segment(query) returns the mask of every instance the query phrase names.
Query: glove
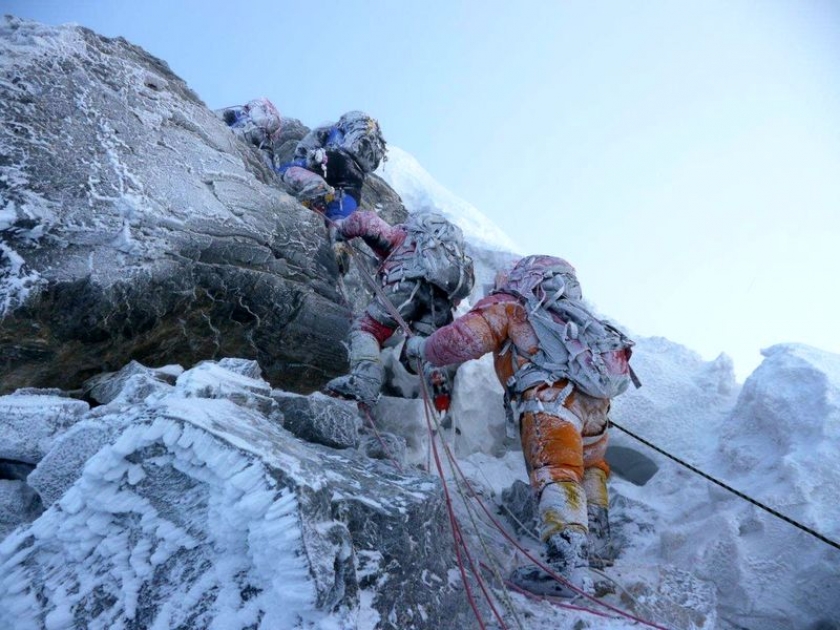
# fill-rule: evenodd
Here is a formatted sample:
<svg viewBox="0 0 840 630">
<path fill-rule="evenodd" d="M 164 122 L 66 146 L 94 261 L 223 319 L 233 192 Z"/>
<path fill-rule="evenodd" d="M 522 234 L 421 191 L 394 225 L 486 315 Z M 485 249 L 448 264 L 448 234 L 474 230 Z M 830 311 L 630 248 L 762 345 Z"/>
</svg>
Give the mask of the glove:
<svg viewBox="0 0 840 630">
<path fill-rule="evenodd" d="M 307 156 L 307 168 L 314 171 L 320 167 L 321 169 L 325 169 L 327 161 L 327 152 L 322 148 L 317 148 L 319 149 L 310 150 Z"/>
<path fill-rule="evenodd" d="M 439 412 L 444 413 L 449 410 L 451 403 L 451 385 L 446 373 L 443 369 L 431 366 L 430 364 L 425 364 L 423 369 L 425 377 L 430 388 L 432 400 L 435 408 Z"/>
<path fill-rule="evenodd" d="M 405 355 L 407 359 L 413 361 L 417 359 L 424 360 L 424 349 L 426 338 L 415 335 L 408 338 L 405 343 Z"/>
</svg>

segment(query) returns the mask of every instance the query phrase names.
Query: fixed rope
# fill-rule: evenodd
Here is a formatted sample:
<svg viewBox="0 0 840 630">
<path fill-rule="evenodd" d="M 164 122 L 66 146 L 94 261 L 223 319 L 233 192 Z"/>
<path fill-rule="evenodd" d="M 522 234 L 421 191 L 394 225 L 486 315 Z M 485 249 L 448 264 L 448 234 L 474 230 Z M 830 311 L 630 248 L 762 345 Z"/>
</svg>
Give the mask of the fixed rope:
<svg viewBox="0 0 840 630">
<path fill-rule="evenodd" d="M 468 602 L 474 614 L 481 629 L 485 630 L 486 626 L 483 620 L 469 582 L 462 554 L 462 548 L 472 566 L 473 564 L 455 516 L 448 488 L 444 480 L 443 470 L 434 440 L 432 441 L 436 465 L 443 484 L 443 488 L 453 537 L 457 562 L 463 581 Z M 413 336 L 413 332 L 392 302 L 387 298 L 370 273 L 365 269 L 360 269 L 360 275 L 366 284 L 381 301 L 402 330 L 407 338 Z M 484 586 L 478 576 L 479 583 L 492 610 L 499 620 L 504 630 L 506 629 L 486 591 Z M 353 255 L 361 252 L 350 242 L 350 254 Z M 427 392 L 424 392 L 424 407 L 429 403 Z M 427 422 L 431 434 L 431 424 L 427 415 Z M 421 375 L 421 383 L 425 389 L 424 380 Z"/>
<path fill-rule="evenodd" d="M 688 463 L 667 452 L 610 419 L 610 424 L 645 445 L 682 466 L 755 506 L 814 537 L 833 548 L 840 550 L 840 544 L 824 535 L 741 492 Z M 360 273 L 360 275 L 370 281 L 371 288 L 377 289 L 377 294 L 387 305 L 391 304 L 368 274 Z M 412 334 L 405 322 L 395 310 L 393 314 L 408 336 Z"/>
<path fill-rule="evenodd" d="M 631 437 L 671 460 L 755 506 L 807 533 L 824 543 L 840 551 L 840 544 L 768 506 L 722 482 L 694 466 L 674 456 L 610 419 L 610 424 Z"/>
<path fill-rule="evenodd" d="M 521 546 L 490 511 L 468 482 L 467 486 L 474 500 L 480 507 L 490 521 L 502 535 L 510 543 L 529 560 L 557 581 L 584 598 L 606 608 L 619 615 L 647 626 L 661 630 L 669 630 L 662 626 L 652 623 L 605 602 L 583 591 L 559 575 L 549 567 L 534 556 Z M 455 460 L 454 465 L 459 475 L 466 480 L 466 476 Z"/>
<path fill-rule="evenodd" d="M 493 603 L 492 598 L 466 544 L 461 528 L 454 513 L 454 509 L 448 489 L 448 485 L 441 462 L 435 438 L 437 421 L 433 414 L 433 407 L 424 378 L 421 375 L 420 380 L 424 404 L 424 411 L 427 424 L 429 439 L 431 443 L 437 470 L 444 490 L 447 503 L 447 508 L 451 515 L 452 521 L 458 529 L 458 535 L 473 574 L 486 600 L 502 629 L 506 630 L 507 626 Z M 422 374 L 422 361 L 417 358 L 416 365 L 418 373 Z M 462 489 L 455 478 L 457 489 Z M 448 446 L 443 442 L 445 448 L 448 454 Z"/>
<path fill-rule="evenodd" d="M 473 596 L 472 591 L 461 554 L 462 546 L 465 553 L 469 556 L 469 552 L 463 540 L 460 529 L 454 511 L 449 493 L 448 486 L 445 481 L 442 466 L 435 442 L 432 438 L 433 453 L 436 465 L 442 484 L 446 505 L 454 540 L 456 556 L 460 573 L 464 584 L 466 594 L 471 607 L 481 628 L 486 628 Z M 427 414 L 426 418 L 430 434 L 431 434 L 431 423 L 429 419 L 427 409 Z M 428 408 L 424 400 L 424 408 Z M 478 582 L 481 584 L 480 577 Z"/>
<path fill-rule="evenodd" d="M 482 630 L 486 628 L 469 584 L 461 551 L 463 549 L 477 581 L 491 609 L 504 630 L 506 628 L 487 591 L 483 581 L 471 558 L 455 514 L 436 443 L 429 410 L 432 404 L 422 373 L 422 363 L 418 358 L 417 367 L 423 394 L 426 417 L 435 462 L 442 484 L 454 540 L 457 561 L 464 584 L 468 601 Z M 491 513 L 467 481 L 470 493 L 503 536 L 528 558 L 554 579 L 586 598 L 624 617 L 658 630 L 669 630 L 664 627 L 647 621 L 600 600 L 577 588 L 530 554 L 516 542 Z M 360 268 L 360 275 L 367 286 L 379 299 L 403 331 L 407 339 L 414 334 L 398 310 L 379 287 L 372 274 L 365 269 Z M 353 243 L 349 243 L 351 256 L 357 253 L 362 254 Z M 464 480 L 467 480 L 454 458 L 453 465 Z"/>
<path fill-rule="evenodd" d="M 389 458 L 391 462 L 400 473 L 404 472 L 401 466 L 378 430 L 370 409 L 368 405 L 360 402 L 357 407 L 362 410 L 363 414 L 367 420 L 375 435 L 385 456 Z"/>
</svg>

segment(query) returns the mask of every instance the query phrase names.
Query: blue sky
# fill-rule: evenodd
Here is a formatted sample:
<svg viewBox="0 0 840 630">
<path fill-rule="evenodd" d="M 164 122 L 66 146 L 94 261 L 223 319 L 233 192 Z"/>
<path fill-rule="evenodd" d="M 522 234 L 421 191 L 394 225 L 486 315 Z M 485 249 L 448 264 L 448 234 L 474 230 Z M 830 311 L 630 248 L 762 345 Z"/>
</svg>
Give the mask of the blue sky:
<svg viewBox="0 0 840 630">
<path fill-rule="evenodd" d="M 586 295 L 603 311 L 638 335 L 663 335 L 712 358 L 723 351 L 733 357 L 741 380 L 760 362 L 759 348 L 795 340 L 840 353 L 837 286 L 840 255 L 840 4 L 831 1 L 629 2 L 368 1 L 254 2 L 5 0 L 2 11 L 52 24 L 75 22 L 108 36 L 122 36 L 168 62 L 211 108 L 243 103 L 254 96 L 267 96 L 286 114 L 311 126 L 335 119 L 347 109 L 364 109 L 379 119 L 388 140 L 413 154 L 440 183 L 473 204 L 529 252 L 561 255 L 577 266 Z"/>
</svg>

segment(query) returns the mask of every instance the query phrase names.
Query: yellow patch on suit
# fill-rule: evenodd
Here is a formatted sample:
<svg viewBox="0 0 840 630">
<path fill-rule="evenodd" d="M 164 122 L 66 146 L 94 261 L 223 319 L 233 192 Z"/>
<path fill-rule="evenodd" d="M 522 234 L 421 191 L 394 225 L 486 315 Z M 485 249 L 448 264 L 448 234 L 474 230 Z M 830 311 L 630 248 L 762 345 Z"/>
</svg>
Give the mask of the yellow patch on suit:
<svg viewBox="0 0 840 630">
<path fill-rule="evenodd" d="M 585 533 L 588 532 L 587 497 L 581 484 L 574 482 L 557 482 L 544 486 L 539 503 L 540 522 L 540 537 L 544 542 L 553 535 L 568 529 L 577 529 Z"/>
<path fill-rule="evenodd" d="M 588 504 L 603 508 L 608 508 L 609 502 L 607 483 L 607 474 L 604 470 L 594 467 L 585 469 L 584 475 L 583 486 Z"/>
</svg>

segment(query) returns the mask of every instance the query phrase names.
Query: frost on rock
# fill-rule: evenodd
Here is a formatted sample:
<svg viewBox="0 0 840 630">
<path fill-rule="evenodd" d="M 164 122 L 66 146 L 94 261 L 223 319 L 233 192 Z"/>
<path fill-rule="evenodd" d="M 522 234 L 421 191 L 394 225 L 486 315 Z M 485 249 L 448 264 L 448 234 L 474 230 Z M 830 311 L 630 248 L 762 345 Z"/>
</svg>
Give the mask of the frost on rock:
<svg viewBox="0 0 840 630">
<path fill-rule="evenodd" d="M 277 487 L 262 466 L 227 449 L 201 431 L 173 420 L 159 419 L 127 428 L 115 445 L 102 450 L 87 463 L 81 480 L 30 528 L 8 538 L 0 549 L 5 570 L 0 586 L 0 599 L 8 616 L 4 627 L 37 628 L 66 618 L 88 628 L 154 627 L 243 628 L 264 622 L 264 627 L 293 627 L 301 614 L 311 610 L 316 594 L 305 561 L 297 555 L 301 536 L 294 494 Z M 281 582 L 285 590 L 281 606 L 275 592 Z"/>
<path fill-rule="evenodd" d="M 273 397 L 283 414 L 283 426 L 299 438 L 306 441 L 336 448 L 353 448 L 359 444 L 359 415 L 354 403 L 331 398 L 319 393 L 305 396 L 283 393 L 278 393 Z"/>
<path fill-rule="evenodd" d="M 267 386 L 251 361 L 229 360 L 203 363 L 179 375 L 177 385 L 139 402 L 117 391 L 111 402 L 89 411 L 58 439 L 30 476 L 31 486 L 45 498 L 47 510 L 27 526 L 24 492 L 40 506 L 39 498 L 21 481 L 0 481 L 0 501 L 18 514 L 18 521 L 0 524 L 7 529 L 19 526 L 0 543 L 0 626 L 23 630 L 48 627 L 122 628 L 251 629 L 349 627 L 363 608 L 368 616 L 394 616 L 396 627 L 408 627 L 420 609 L 427 610 L 432 624 L 464 613 L 461 595 L 443 580 L 453 561 L 446 536 L 447 519 L 440 487 L 426 475 L 401 475 L 386 464 L 343 451 L 302 442 L 261 411 Z M 418 570 L 438 577 L 433 588 L 415 578 Z M 376 581 L 369 574 L 373 556 L 382 559 Z M 390 588 L 380 593 L 375 585 L 387 581 Z M 123 387 L 132 389 L 131 379 L 123 379 Z"/>
<path fill-rule="evenodd" d="M 0 393 L 26 386 L 75 388 L 104 366 L 121 366 L 133 359 L 147 365 L 194 365 L 200 360 L 234 356 L 258 360 L 274 386 L 311 392 L 347 365 L 339 342 L 348 331 L 348 314 L 336 288 L 337 268 L 320 220 L 283 191 L 274 173 L 161 61 L 122 39 L 109 39 L 74 25 L 51 27 L 8 16 L 0 20 L 0 156 L 0 307 Z"/>
<path fill-rule="evenodd" d="M 79 479 L 87 461 L 103 447 L 113 442 L 127 419 L 110 417 L 107 422 L 97 419 L 84 419 L 56 438 L 51 448 L 27 478 L 27 482 L 39 495 L 44 505 L 48 507 L 61 498 L 68 489 Z"/>
<path fill-rule="evenodd" d="M 104 373 L 90 379 L 84 383 L 84 389 L 87 397 L 101 404 L 108 404 L 120 397 L 122 403 L 135 402 L 141 402 L 157 392 L 167 392 L 175 383 L 176 379 L 184 370 L 179 366 L 168 366 L 158 369 L 148 368 L 135 361 L 131 361 L 128 365 L 114 373 Z"/>
<path fill-rule="evenodd" d="M 22 524 L 31 522 L 42 513 L 43 507 L 39 497 L 24 481 L 4 479 L 0 478 L 0 541 L 16 527 Z"/>
<path fill-rule="evenodd" d="M 281 417 L 277 403 L 271 397 L 271 387 L 262 377 L 259 365 L 256 361 L 226 358 L 218 361 L 205 361 L 177 377 L 175 390 L 177 394 L 190 398 L 205 398 L 226 399 L 238 405 L 256 410 L 267 416 L 274 416 L 279 421 Z"/>
<path fill-rule="evenodd" d="M 0 397 L 0 459 L 37 464 L 52 446 L 56 437 L 81 419 L 89 409 L 89 405 L 85 402 L 54 394 L 51 390 L 20 390 L 14 394 Z"/>
</svg>

